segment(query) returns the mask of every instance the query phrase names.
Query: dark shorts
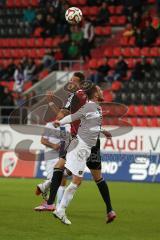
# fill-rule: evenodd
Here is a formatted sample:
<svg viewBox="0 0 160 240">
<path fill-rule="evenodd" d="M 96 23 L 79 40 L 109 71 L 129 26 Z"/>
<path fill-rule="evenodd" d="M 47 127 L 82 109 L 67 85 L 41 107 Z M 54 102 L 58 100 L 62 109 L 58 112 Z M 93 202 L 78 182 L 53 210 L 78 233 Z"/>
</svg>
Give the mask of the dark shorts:
<svg viewBox="0 0 160 240">
<path fill-rule="evenodd" d="M 87 160 L 86 164 L 89 169 L 94 170 L 101 170 L 101 161 L 100 146 L 100 139 L 98 139 L 95 147 L 94 145 L 91 149 L 91 154 L 89 158 Z"/>
</svg>

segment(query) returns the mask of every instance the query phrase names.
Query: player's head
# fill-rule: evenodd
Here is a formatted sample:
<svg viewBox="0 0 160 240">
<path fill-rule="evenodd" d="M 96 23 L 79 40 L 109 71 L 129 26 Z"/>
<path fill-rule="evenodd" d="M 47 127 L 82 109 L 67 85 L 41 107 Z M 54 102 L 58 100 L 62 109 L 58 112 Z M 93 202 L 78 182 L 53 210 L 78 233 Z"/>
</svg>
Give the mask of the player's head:
<svg viewBox="0 0 160 240">
<path fill-rule="evenodd" d="M 103 95 L 103 93 L 100 87 L 94 84 L 92 84 L 92 85 L 89 89 L 88 88 L 85 92 L 88 98 L 88 100 L 92 100 L 96 102 L 100 102 L 104 100 Z"/>
<path fill-rule="evenodd" d="M 68 116 L 68 110 L 64 109 L 61 109 L 58 113 L 56 117 L 56 120 L 60 120 L 66 116 L 67 114 Z"/>
<path fill-rule="evenodd" d="M 72 77 L 70 81 L 70 83 L 72 83 L 79 89 L 81 85 L 85 80 L 85 75 L 81 72 L 75 72 Z"/>
</svg>

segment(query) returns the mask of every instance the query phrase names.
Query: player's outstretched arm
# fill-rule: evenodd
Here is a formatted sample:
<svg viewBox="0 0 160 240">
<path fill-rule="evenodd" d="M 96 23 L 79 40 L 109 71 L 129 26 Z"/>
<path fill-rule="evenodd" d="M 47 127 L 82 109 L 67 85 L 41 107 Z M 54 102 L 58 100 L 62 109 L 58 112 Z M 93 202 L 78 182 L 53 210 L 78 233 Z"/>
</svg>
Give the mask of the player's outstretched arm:
<svg viewBox="0 0 160 240">
<path fill-rule="evenodd" d="M 65 117 L 59 121 L 60 125 L 63 125 L 71 123 L 77 120 L 80 120 L 84 115 L 85 117 L 85 106 L 81 107 L 76 113 L 72 114 L 71 114 Z"/>
<path fill-rule="evenodd" d="M 41 140 L 41 144 L 42 144 L 47 147 L 51 148 L 57 151 L 60 149 L 60 144 L 56 144 L 49 142 L 47 138 L 42 137 Z"/>
</svg>

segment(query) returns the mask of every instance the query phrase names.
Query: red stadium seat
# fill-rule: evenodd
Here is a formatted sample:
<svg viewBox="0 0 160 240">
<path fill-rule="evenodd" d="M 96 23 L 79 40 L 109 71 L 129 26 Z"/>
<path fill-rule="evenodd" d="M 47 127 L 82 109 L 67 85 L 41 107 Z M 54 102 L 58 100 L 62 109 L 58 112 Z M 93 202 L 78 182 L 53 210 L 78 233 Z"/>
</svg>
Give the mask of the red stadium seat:
<svg viewBox="0 0 160 240">
<path fill-rule="evenodd" d="M 150 55 L 149 48 L 147 47 L 145 47 L 141 49 L 141 56 L 149 57 Z"/>
<path fill-rule="evenodd" d="M 14 6 L 17 7 L 22 7 L 23 5 L 21 2 L 21 0 L 15 0 L 14 2 Z"/>
<path fill-rule="evenodd" d="M 156 114 L 154 106 L 150 105 L 151 106 L 146 106 L 146 115 L 149 116 L 154 117 Z"/>
<path fill-rule="evenodd" d="M 160 117 L 160 106 L 156 106 L 154 107 L 155 113 L 157 115 L 154 115 Z"/>
<path fill-rule="evenodd" d="M 112 87 L 111 87 L 113 91 L 117 91 L 121 89 L 122 85 L 122 83 L 118 81 L 114 81 L 112 84 Z"/>
<path fill-rule="evenodd" d="M 126 61 L 128 65 L 129 68 L 133 68 L 135 65 L 134 59 L 132 58 L 127 58 Z"/>
<path fill-rule="evenodd" d="M 158 127 L 158 119 L 156 118 L 152 118 L 150 119 L 151 123 L 151 127 Z"/>
<path fill-rule="evenodd" d="M 113 56 L 118 57 L 122 54 L 121 49 L 121 47 L 117 47 L 113 49 Z"/>
<path fill-rule="evenodd" d="M 43 47 L 44 45 L 44 39 L 42 38 L 38 38 L 36 39 L 35 40 L 35 47 Z"/>
<path fill-rule="evenodd" d="M 90 7 L 89 10 L 88 14 L 91 15 L 97 15 L 99 12 L 99 8 L 94 6 L 95 7 Z"/>
<path fill-rule="evenodd" d="M 88 14 L 89 10 L 89 8 L 85 6 L 86 7 L 81 8 L 81 10 L 84 16 L 86 16 Z"/>
<path fill-rule="evenodd" d="M 145 107 L 142 105 L 140 105 L 136 107 L 136 112 L 137 116 L 142 116 L 142 117 L 146 115 Z"/>
<path fill-rule="evenodd" d="M 21 47 L 26 48 L 27 46 L 27 39 L 26 38 L 22 38 L 17 40 L 17 44 L 18 46 L 16 47 Z"/>
<path fill-rule="evenodd" d="M 156 41 L 156 45 L 160 46 L 160 38 L 157 38 Z"/>
<path fill-rule="evenodd" d="M 115 67 L 117 60 L 113 58 L 110 58 L 108 61 L 109 66 L 113 69 Z"/>
<path fill-rule="evenodd" d="M 35 38 L 29 38 L 31 39 L 27 39 L 27 46 L 30 47 L 35 47 Z"/>
<path fill-rule="evenodd" d="M 126 57 L 131 57 L 132 55 L 131 48 L 124 48 L 122 53 L 124 53 L 122 54 Z"/>
<path fill-rule="evenodd" d="M 149 125 L 148 118 L 139 118 L 138 121 L 138 126 L 143 127 L 147 127 Z"/>
<path fill-rule="evenodd" d="M 131 37 L 129 40 L 129 44 L 130 46 L 134 46 L 135 44 L 135 37 Z"/>
<path fill-rule="evenodd" d="M 104 54 L 106 57 L 112 57 L 113 55 L 113 49 L 111 48 L 106 48 Z"/>
<path fill-rule="evenodd" d="M 124 7 L 122 6 L 117 6 L 115 9 L 115 14 L 119 14 L 118 15 L 122 14 L 123 10 Z"/>
<path fill-rule="evenodd" d="M 126 114 L 126 116 L 134 116 L 132 117 L 136 116 L 135 106 L 134 105 L 130 105 L 129 107 L 128 105 L 128 110 Z"/>
<path fill-rule="evenodd" d="M 117 17 L 118 23 L 120 25 L 124 25 L 126 22 L 126 17 L 124 16 L 119 16 L 121 17 Z"/>
<path fill-rule="evenodd" d="M 8 7 L 12 7 L 10 8 L 14 7 L 14 0 L 7 0 L 6 5 Z"/>
<path fill-rule="evenodd" d="M 128 38 L 124 37 L 123 36 L 120 40 L 120 44 L 124 46 L 127 46 L 128 44 Z"/>
<path fill-rule="evenodd" d="M 140 48 L 136 47 L 137 48 L 133 48 L 132 51 L 132 56 L 136 57 L 140 57 L 141 55 Z"/>
<path fill-rule="evenodd" d="M 38 49 L 36 53 L 38 58 L 42 58 L 44 56 L 47 49 L 43 48 L 39 49 Z"/>
<path fill-rule="evenodd" d="M 30 2 L 31 6 L 35 7 L 39 5 L 39 0 L 31 0 Z"/>
<path fill-rule="evenodd" d="M 130 122 L 131 125 L 134 126 L 138 126 L 138 121 L 136 116 L 136 118 L 132 117 L 134 118 L 129 118 Z"/>
<path fill-rule="evenodd" d="M 73 6 L 77 6 L 79 3 L 79 1 L 75 0 L 69 0 L 70 5 Z"/>
<path fill-rule="evenodd" d="M 91 59 L 89 62 L 89 68 L 93 69 L 97 69 L 98 65 L 97 59 Z"/>
<path fill-rule="evenodd" d="M 110 19 L 110 24 L 113 25 L 118 25 L 117 22 L 117 17 L 115 16 L 111 16 Z"/>
<path fill-rule="evenodd" d="M 150 48 L 150 56 L 153 57 L 158 57 L 160 53 L 159 50 L 159 48 L 157 47 L 152 47 L 154 48 Z"/>
<path fill-rule="evenodd" d="M 114 15 L 115 13 L 115 7 L 114 6 L 110 6 L 109 5 L 108 10 L 111 15 Z"/>
<path fill-rule="evenodd" d="M 51 38 L 46 38 L 44 42 L 44 46 L 47 47 L 52 47 L 52 45 L 53 39 Z"/>
<path fill-rule="evenodd" d="M 87 4 L 87 0 L 78 0 L 78 4 L 81 5 L 86 5 Z"/>
</svg>

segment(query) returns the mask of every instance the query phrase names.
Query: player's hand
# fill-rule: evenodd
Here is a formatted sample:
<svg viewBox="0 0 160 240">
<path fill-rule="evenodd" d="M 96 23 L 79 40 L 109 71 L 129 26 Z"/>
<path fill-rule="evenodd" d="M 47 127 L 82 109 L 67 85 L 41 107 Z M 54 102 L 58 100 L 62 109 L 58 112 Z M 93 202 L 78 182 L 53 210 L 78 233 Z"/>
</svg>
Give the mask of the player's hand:
<svg viewBox="0 0 160 240">
<path fill-rule="evenodd" d="M 53 124 L 55 128 L 59 127 L 60 126 L 60 122 L 57 120 L 55 120 Z"/>
<path fill-rule="evenodd" d="M 53 144 L 53 149 L 57 151 L 59 151 L 60 147 L 60 144 Z"/>
<path fill-rule="evenodd" d="M 112 137 L 111 133 L 107 131 L 103 131 L 103 134 L 109 139 L 113 138 Z"/>
</svg>

